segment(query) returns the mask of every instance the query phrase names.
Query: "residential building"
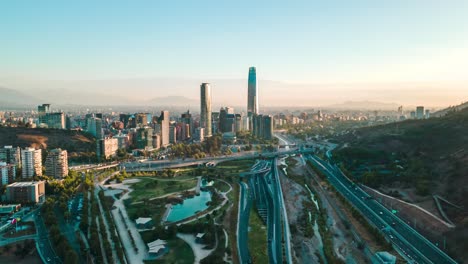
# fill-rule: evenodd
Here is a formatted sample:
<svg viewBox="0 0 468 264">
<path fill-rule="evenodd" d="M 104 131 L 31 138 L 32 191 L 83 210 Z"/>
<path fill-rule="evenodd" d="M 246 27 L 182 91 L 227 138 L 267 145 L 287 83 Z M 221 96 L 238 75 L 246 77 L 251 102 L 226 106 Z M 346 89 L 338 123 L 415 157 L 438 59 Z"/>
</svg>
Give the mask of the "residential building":
<svg viewBox="0 0 468 264">
<path fill-rule="evenodd" d="M 118 141 L 118 148 L 121 149 L 126 149 L 128 148 L 130 143 L 130 139 L 129 135 L 125 134 L 119 134 L 114 136 Z"/>
<path fill-rule="evenodd" d="M 59 148 L 58 149 L 54 149 L 49 152 L 46 159 L 45 165 L 46 171 L 46 175 L 54 178 L 59 179 L 66 177 L 68 174 L 68 158 L 67 151 Z"/>
<path fill-rule="evenodd" d="M 26 148 L 21 150 L 22 172 L 22 177 L 25 178 L 30 178 L 34 176 L 42 176 L 42 149 Z"/>
<path fill-rule="evenodd" d="M 204 136 L 209 137 L 211 137 L 212 133 L 212 115 L 211 117 L 212 112 L 211 87 L 209 83 L 202 83 L 200 89 L 201 108 L 200 115 L 200 127 L 204 129 Z"/>
<path fill-rule="evenodd" d="M 5 146 L 2 148 L 0 148 L 0 162 L 5 162 L 9 164 L 13 164 L 17 166 L 17 167 L 21 167 L 21 151 L 19 147 Z"/>
<path fill-rule="evenodd" d="M 5 162 L 0 162 L 0 185 L 6 185 L 13 182 L 15 180 L 16 176 L 16 165 L 12 164 L 8 164 Z"/>
<path fill-rule="evenodd" d="M 6 190 L 6 198 L 8 202 L 27 203 L 40 203 L 45 201 L 45 181 L 33 181 L 31 182 L 17 182 L 7 185 Z"/>
<path fill-rule="evenodd" d="M 117 138 L 105 137 L 104 139 L 98 140 L 97 141 L 97 154 L 98 158 L 102 157 L 105 159 L 107 159 L 111 157 L 115 157 L 117 153 L 118 147 L 118 140 Z"/>
</svg>

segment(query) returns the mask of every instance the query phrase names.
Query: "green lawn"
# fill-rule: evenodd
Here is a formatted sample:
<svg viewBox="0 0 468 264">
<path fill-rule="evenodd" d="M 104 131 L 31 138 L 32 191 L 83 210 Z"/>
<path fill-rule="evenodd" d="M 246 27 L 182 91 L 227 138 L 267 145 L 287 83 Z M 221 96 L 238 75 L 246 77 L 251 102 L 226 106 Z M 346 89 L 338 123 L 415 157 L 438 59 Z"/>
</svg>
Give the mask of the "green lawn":
<svg viewBox="0 0 468 264">
<path fill-rule="evenodd" d="M 140 178 L 139 177 L 140 181 L 131 185 L 131 187 L 133 190 L 130 195 L 132 202 L 144 201 L 144 199 L 148 199 L 161 196 L 170 193 L 183 191 L 192 188 L 196 187 L 197 180 L 196 179 L 184 181 L 180 181 L 174 180 L 175 181 L 166 180 L 162 180 L 152 177 L 150 178 Z"/>
<path fill-rule="evenodd" d="M 250 253 L 252 257 L 253 263 L 268 263 L 267 240 L 267 228 L 263 223 L 254 206 L 252 206 L 249 219 L 249 225 L 250 229 L 248 235 L 248 245 Z"/>
<path fill-rule="evenodd" d="M 243 160 L 234 160 L 222 162 L 217 165 L 216 168 L 223 169 L 229 169 L 233 170 L 233 169 L 237 170 L 248 171 L 254 165 L 255 161 L 255 159 L 247 159 Z"/>
<path fill-rule="evenodd" d="M 168 242 L 169 252 L 161 258 L 156 260 L 146 261 L 143 263 L 148 264 L 158 264 L 162 263 L 179 264 L 193 264 L 195 259 L 193 252 L 190 246 L 185 242 L 179 238 L 175 238 L 167 241 Z"/>
</svg>

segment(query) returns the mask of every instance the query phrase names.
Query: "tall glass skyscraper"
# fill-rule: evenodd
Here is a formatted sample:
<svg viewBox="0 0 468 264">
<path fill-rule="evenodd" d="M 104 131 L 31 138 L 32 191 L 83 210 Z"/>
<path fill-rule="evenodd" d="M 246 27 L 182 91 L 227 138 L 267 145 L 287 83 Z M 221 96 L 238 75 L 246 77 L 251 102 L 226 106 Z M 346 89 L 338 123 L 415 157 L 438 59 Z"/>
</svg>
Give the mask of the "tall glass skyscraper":
<svg viewBox="0 0 468 264">
<path fill-rule="evenodd" d="M 204 128 L 204 136 L 209 138 L 212 134 L 212 111 L 211 92 L 211 88 L 209 83 L 202 83 L 201 86 L 201 93 L 200 97 L 201 101 L 200 122 L 200 127 Z"/>
<path fill-rule="evenodd" d="M 248 82 L 248 107 L 247 109 L 249 117 L 256 115 L 259 113 L 258 100 L 258 91 L 256 73 L 256 68 L 254 67 L 250 67 L 249 69 Z"/>
</svg>

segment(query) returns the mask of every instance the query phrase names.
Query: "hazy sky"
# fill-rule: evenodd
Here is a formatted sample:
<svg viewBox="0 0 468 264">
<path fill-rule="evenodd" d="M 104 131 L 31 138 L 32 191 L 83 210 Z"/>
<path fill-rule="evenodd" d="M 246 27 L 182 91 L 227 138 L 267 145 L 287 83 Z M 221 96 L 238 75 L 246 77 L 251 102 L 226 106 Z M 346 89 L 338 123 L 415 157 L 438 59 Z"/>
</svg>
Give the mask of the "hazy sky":
<svg viewBox="0 0 468 264">
<path fill-rule="evenodd" d="M 53 1 L 0 1 L 0 87 L 4 82 L 14 88 L 15 81 L 52 80 L 102 80 L 141 78 L 184 78 L 202 80 L 247 78 L 248 66 L 256 65 L 260 79 L 302 84 L 313 83 L 365 83 L 436 82 L 455 81 L 465 83 L 468 79 L 468 1 L 413 0 L 369 1 L 316 1 L 312 0 L 298 1 L 205 1 L 201 0 L 143 1 Z"/>
</svg>

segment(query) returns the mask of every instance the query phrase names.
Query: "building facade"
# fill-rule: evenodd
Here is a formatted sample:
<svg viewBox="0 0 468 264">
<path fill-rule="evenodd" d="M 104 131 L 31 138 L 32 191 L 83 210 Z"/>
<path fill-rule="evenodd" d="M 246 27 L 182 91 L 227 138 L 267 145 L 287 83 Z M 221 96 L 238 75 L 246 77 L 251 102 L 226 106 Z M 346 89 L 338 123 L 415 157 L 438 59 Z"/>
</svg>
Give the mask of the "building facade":
<svg viewBox="0 0 468 264">
<path fill-rule="evenodd" d="M 21 150 L 22 172 L 22 177 L 25 178 L 30 178 L 34 176 L 42 176 L 42 149 L 26 148 Z"/>
<path fill-rule="evenodd" d="M 60 149 L 54 149 L 49 152 L 46 159 L 45 165 L 46 171 L 46 175 L 54 178 L 59 179 L 66 177 L 68 174 L 68 158 L 67 151 L 59 148 Z"/>
<path fill-rule="evenodd" d="M 8 164 L 13 164 L 17 166 L 17 167 L 21 167 L 21 151 L 19 147 L 5 146 L 2 148 L 0 148 L 0 162 L 4 162 Z"/>
<path fill-rule="evenodd" d="M 116 138 L 107 137 L 105 138 L 97 141 L 97 154 L 98 158 L 102 157 L 106 159 L 110 158 L 111 157 L 115 157 L 117 153 L 118 147 L 118 139 Z"/>
<path fill-rule="evenodd" d="M 161 115 L 159 119 L 159 120 L 161 127 L 161 132 L 160 130 L 161 138 L 161 146 L 164 147 L 168 146 L 170 142 L 170 138 L 169 131 L 170 122 L 169 111 L 161 111 Z"/>
<path fill-rule="evenodd" d="M 211 117 L 212 111 L 211 91 L 211 87 L 209 83 L 202 83 L 200 89 L 201 93 L 200 94 L 201 103 L 200 120 L 200 127 L 204 129 L 204 136 L 207 137 L 211 137 L 212 133 L 212 115 Z"/>
<path fill-rule="evenodd" d="M 6 197 L 8 202 L 25 203 L 40 203 L 45 201 L 45 181 L 34 181 L 32 182 L 16 182 L 6 186 Z"/>
<path fill-rule="evenodd" d="M 6 185 L 13 182 L 16 178 L 16 165 L 12 164 L 8 164 L 5 162 L 0 162 L 0 185 Z"/>
<path fill-rule="evenodd" d="M 247 106 L 248 116 L 250 117 L 254 115 L 258 115 L 259 113 L 258 98 L 258 90 L 256 74 L 256 69 L 255 67 L 251 67 L 249 68 L 248 81 L 248 102 Z"/>
</svg>

